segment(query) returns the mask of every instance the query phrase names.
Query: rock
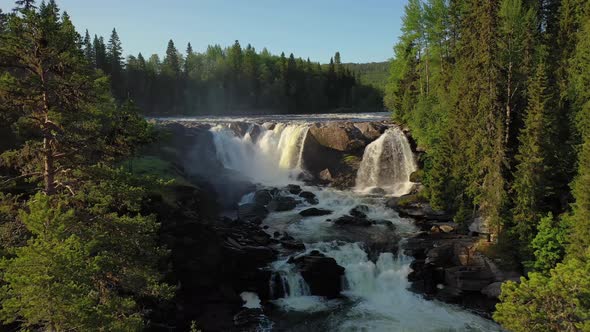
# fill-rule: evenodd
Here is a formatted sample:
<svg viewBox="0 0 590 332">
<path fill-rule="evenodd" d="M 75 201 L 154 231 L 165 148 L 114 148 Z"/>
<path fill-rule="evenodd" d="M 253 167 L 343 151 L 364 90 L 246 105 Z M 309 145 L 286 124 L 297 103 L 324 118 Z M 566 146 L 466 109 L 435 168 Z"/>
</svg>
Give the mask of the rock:
<svg viewBox="0 0 590 332">
<path fill-rule="evenodd" d="M 253 143 L 257 143 L 256 142 L 261 132 L 261 129 L 259 125 L 253 124 L 248 132 Z"/>
<path fill-rule="evenodd" d="M 302 192 L 301 186 L 293 184 L 290 184 L 285 187 L 285 190 L 292 194 L 296 195 Z"/>
<path fill-rule="evenodd" d="M 454 247 L 453 243 L 446 243 L 441 245 L 440 245 L 429 250 L 426 255 L 426 264 L 431 264 L 435 266 L 447 266 L 451 265 L 453 260 L 454 254 Z"/>
<path fill-rule="evenodd" d="M 259 190 L 255 192 L 254 197 L 254 202 L 261 205 L 268 205 L 272 199 L 272 196 L 269 190 L 263 189 L 264 190 Z"/>
<path fill-rule="evenodd" d="M 296 206 L 297 204 L 294 198 L 292 197 L 274 197 L 268 205 L 268 209 L 272 211 L 277 211 L 277 212 L 293 210 Z"/>
<path fill-rule="evenodd" d="M 447 224 L 442 224 L 444 225 L 439 225 L 438 227 L 442 232 L 446 233 L 450 233 L 454 231 L 456 229 L 452 226 Z"/>
<path fill-rule="evenodd" d="M 369 194 L 376 195 L 385 195 L 388 193 L 382 188 L 376 187 L 371 189 L 370 188 Z"/>
<path fill-rule="evenodd" d="M 361 133 L 364 139 L 369 142 L 373 141 L 379 138 L 387 128 L 387 126 L 378 123 L 370 122 L 363 122 L 361 123 L 354 123 L 354 127 L 356 127 Z"/>
<path fill-rule="evenodd" d="M 365 227 L 373 226 L 373 222 L 365 218 L 353 217 L 354 216 L 345 215 L 333 221 L 333 223 L 339 226 Z"/>
<path fill-rule="evenodd" d="M 229 129 L 233 131 L 238 137 L 242 137 L 247 133 L 250 126 L 248 123 L 242 122 L 233 122 L 228 125 Z"/>
<path fill-rule="evenodd" d="M 300 212 L 299 214 L 304 217 L 317 216 L 322 216 L 332 214 L 332 211 L 326 209 L 310 208 Z"/>
<path fill-rule="evenodd" d="M 498 299 L 501 293 L 501 287 L 503 283 L 501 282 L 495 282 L 491 284 L 490 284 L 482 289 L 481 293 L 489 297 L 490 298 Z"/>
<path fill-rule="evenodd" d="M 361 218 L 367 218 L 367 215 L 366 215 L 369 211 L 369 207 L 366 205 L 358 205 L 349 211 L 349 214 L 354 217 Z"/>
<path fill-rule="evenodd" d="M 305 246 L 303 242 L 301 241 L 290 238 L 291 239 L 286 238 L 288 239 L 281 239 L 280 242 L 283 247 L 287 249 L 298 251 L 302 251 L 305 250 Z"/>
<path fill-rule="evenodd" d="M 312 295 L 320 296 L 324 296 L 328 298 L 338 298 L 342 289 L 341 279 L 344 274 L 345 269 L 337 264 L 334 258 L 327 257 L 315 249 L 308 254 L 297 258 L 292 259 L 288 262 L 295 264 L 309 287 Z"/>
<path fill-rule="evenodd" d="M 308 203 L 313 205 L 317 205 L 319 202 L 315 194 L 311 192 L 307 191 L 304 191 L 300 193 L 299 196 L 305 199 Z"/>
<path fill-rule="evenodd" d="M 255 203 L 246 203 L 248 204 L 243 204 L 238 207 L 238 219 L 246 221 L 252 221 L 256 219 L 265 219 L 269 212 L 263 205 Z"/>
<path fill-rule="evenodd" d="M 327 169 L 322 170 L 319 174 L 319 178 L 324 181 L 330 182 L 333 181 L 333 178 L 331 173 L 329 169 L 325 168 Z"/>
<path fill-rule="evenodd" d="M 372 222 L 376 225 L 382 225 L 386 226 L 386 227 L 391 229 L 395 229 L 395 225 L 391 221 L 387 220 L 375 220 Z"/>
<path fill-rule="evenodd" d="M 360 130 L 351 123 L 333 122 L 327 122 L 329 123 L 317 124 L 310 127 L 309 132 L 320 145 L 327 147 L 331 149 L 343 152 L 347 152 L 359 149 L 365 146 L 365 142 L 362 140 L 363 136 Z"/>
<path fill-rule="evenodd" d="M 489 270 L 481 267 L 476 267 L 459 266 L 445 269 L 445 282 L 452 287 L 465 291 L 480 291 L 493 281 L 493 276 Z"/>
</svg>

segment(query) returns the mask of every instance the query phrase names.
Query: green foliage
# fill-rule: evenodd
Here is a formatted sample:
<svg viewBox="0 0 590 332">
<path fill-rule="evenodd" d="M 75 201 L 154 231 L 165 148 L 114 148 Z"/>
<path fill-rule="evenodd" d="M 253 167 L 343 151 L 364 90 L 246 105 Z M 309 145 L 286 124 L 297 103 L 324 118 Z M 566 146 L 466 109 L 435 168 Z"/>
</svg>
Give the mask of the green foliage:
<svg viewBox="0 0 590 332">
<path fill-rule="evenodd" d="M 42 326 L 51 330 L 141 330 L 143 323 L 142 315 L 132 295 L 167 296 L 171 290 L 157 281 L 157 273 L 153 272 L 154 256 L 150 251 L 154 246 L 153 239 L 157 228 L 153 218 L 139 216 L 119 216 L 105 211 L 112 205 L 93 205 L 91 195 L 99 193 L 88 192 L 88 201 L 83 202 L 89 209 L 85 211 L 68 207 L 73 203 L 62 197 L 38 194 L 29 201 L 27 211 L 23 211 L 18 215 L 32 235 L 27 245 L 14 249 L 14 257 L 2 262 L 2 278 L 6 284 L 2 287 L 2 301 L 1 317 L 6 322 L 21 321 L 24 327 Z M 91 225 L 81 217 L 96 219 Z M 106 191 L 99 189 L 101 196 Z M 104 196 L 99 199 L 104 203 Z"/>
<path fill-rule="evenodd" d="M 573 258 L 559 264 L 551 271 L 549 276 L 539 273 L 529 273 L 529 279 L 521 278 L 520 284 L 510 281 L 502 286 L 502 294 L 500 298 L 502 302 L 497 305 L 493 318 L 509 330 L 517 332 L 543 331 L 590 331 L 590 278 L 590 251 L 586 249 L 582 254 L 582 259 Z"/>
<path fill-rule="evenodd" d="M 538 225 L 538 231 L 531 243 L 531 249 L 533 250 L 535 259 L 533 262 L 529 262 L 529 266 L 535 270 L 543 273 L 547 273 L 561 261 L 565 255 L 568 240 L 567 236 L 569 231 L 569 217 L 565 216 L 556 220 L 550 212 L 549 214 L 541 219 Z"/>
<path fill-rule="evenodd" d="M 529 245 L 534 237 L 541 214 L 547 209 L 543 205 L 543 201 L 548 192 L 547 184 L 546 155 L 550 152 L 548 138 L 549 129 L 552 125 L 547 108 L 547 102 L 545 65 L 541 63 L 538 67 L 535 77 L 531 79 L 528 90 L 529 96 L 524 125 L 519 136 L 519 151 L 515 158 L 518 163 L 514 177 L 512 189 L 515 194 L 513 200 L 512 219 L 514 224 L 513 231 L 521 243 L 520 247 L 523 260 L 532 259 Z"/>
</svg>

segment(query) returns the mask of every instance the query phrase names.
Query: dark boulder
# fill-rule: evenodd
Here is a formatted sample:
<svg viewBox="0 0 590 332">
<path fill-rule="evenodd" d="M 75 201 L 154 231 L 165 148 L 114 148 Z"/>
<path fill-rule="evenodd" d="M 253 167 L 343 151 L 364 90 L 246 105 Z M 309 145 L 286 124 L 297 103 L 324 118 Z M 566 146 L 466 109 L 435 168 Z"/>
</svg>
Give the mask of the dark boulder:
<svg viewBox="0 0 590 332">
<path fill-rule="evenodd" d="M 268 209 L 272 211 L 277 211 L 277 212 L 293 210 L 296 206 L 297 204 L 296 200 L 292 197 L 274 197 L 268 205 Z"/>
<path fill-rule="evenodd" d="M 301 186 L 293 184 L 290 184 L 285 187 L 285 190 L 292 194 L 296 195 L 302 192 Z"/>
<path fill-rule="evenodd" d="M 339 266 L 333 258 L 327 257 L 315 249 L 308 254 L 297 258 L 291 259 L 290 262 L 296 265 L 310 289 L 312 295 L 323 296 L 330 298 L 338 298 L 342 289 L 341 280 L 345 270 L 343 267 Z"/>
<path fill-rule="evenodd" d="M 254 197 L 254 202 L 261 205 L 268 205 L 272 199 L 272 196 L 270 190 L 264 189 L 263 190 L 259 190 L 255 192 Z"/>
<path fill-rule="evenodd" d="M 319 202 L 315 194 L 311 192 L 307 191 L 304 191 L 299 194 L 300 198 L 301 196 L 307 202 L 310 204 L 315 205 L 319 203 Z"/>
<path fill-rule="evenodd" d="M 255 203 L 246 203 L 248 204 L 243 204 L 238 207 L 238 219 L 246 221 L 254 221 L 258 219 L 262 220 L 267 216 L 269 212 L 263 205 Z"/>
<path fill-rule="evenodd" d="M 317 216 L 322 216 L 332 214 L 332 211 L 324 209 L 312 208 L 310 208 L 299 212 L 300 215 L 304 217 Z"/>
<path fill-rule="evenodd" d="M 333 221 L 334 224 L 340 226 L 361 227 L 369 227 L 373 225 L 373 221 L 369 220 L 365 218 L 353 217 L 354 216 L 345 215 Z"/>
<path fill-rule="evenodd" d="M 358 205 L 349 211 L 349 214 L 354 217 L 361 218 L 367 218 L 367 214 L 369 211 L 369 207 L 366 205 Z"/>
</svg>

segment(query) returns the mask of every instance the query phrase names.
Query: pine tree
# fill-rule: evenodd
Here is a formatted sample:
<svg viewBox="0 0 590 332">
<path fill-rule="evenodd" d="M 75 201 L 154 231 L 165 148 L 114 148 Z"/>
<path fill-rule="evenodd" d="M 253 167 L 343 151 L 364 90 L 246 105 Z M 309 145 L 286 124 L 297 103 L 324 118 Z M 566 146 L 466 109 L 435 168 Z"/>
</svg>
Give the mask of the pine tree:
<svg viewBox="0 0 590 332">
<path fill-rule="evenodd" d="M 16 6 L 14 9 L 14 11 L 21 11 L 21 12 L 33 10 L 37 8 L 35 5 L 35 0 L 16 0 L 15 2 Z"/>
</svg>

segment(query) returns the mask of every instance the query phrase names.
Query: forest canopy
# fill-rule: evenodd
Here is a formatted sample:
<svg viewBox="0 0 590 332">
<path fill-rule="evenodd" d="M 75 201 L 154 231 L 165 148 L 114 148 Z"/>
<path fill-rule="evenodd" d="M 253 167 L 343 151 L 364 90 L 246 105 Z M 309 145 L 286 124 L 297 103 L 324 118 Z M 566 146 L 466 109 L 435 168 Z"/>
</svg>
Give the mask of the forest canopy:
<svg viewBox="0 0 590 332">
<path fill-rule="evenodd" d="M 582 0 L 554 0 L 538 1 L 516 0 L 408 0 L 403 20 L 402 35 L 396 45 L 384 99 L 395 120 L 409 126 L 418 142 L 427 152 L 424 158 L 424 180 L 430 202 L 437 208 L 453 211 L 457 222 L 482 221 L 475 231 L 492 235 L 503 262 L 517 265 L 528 276 L 519 283 L 508 283 L 503 288 L 502 301 L 493 317 L 507 328 L 514 331 L 569 331 L 588 330 L 590 288 L 587 282 L 590 238 L 589 149 L 590 87 L 590 2 Z"/>
</svg>

